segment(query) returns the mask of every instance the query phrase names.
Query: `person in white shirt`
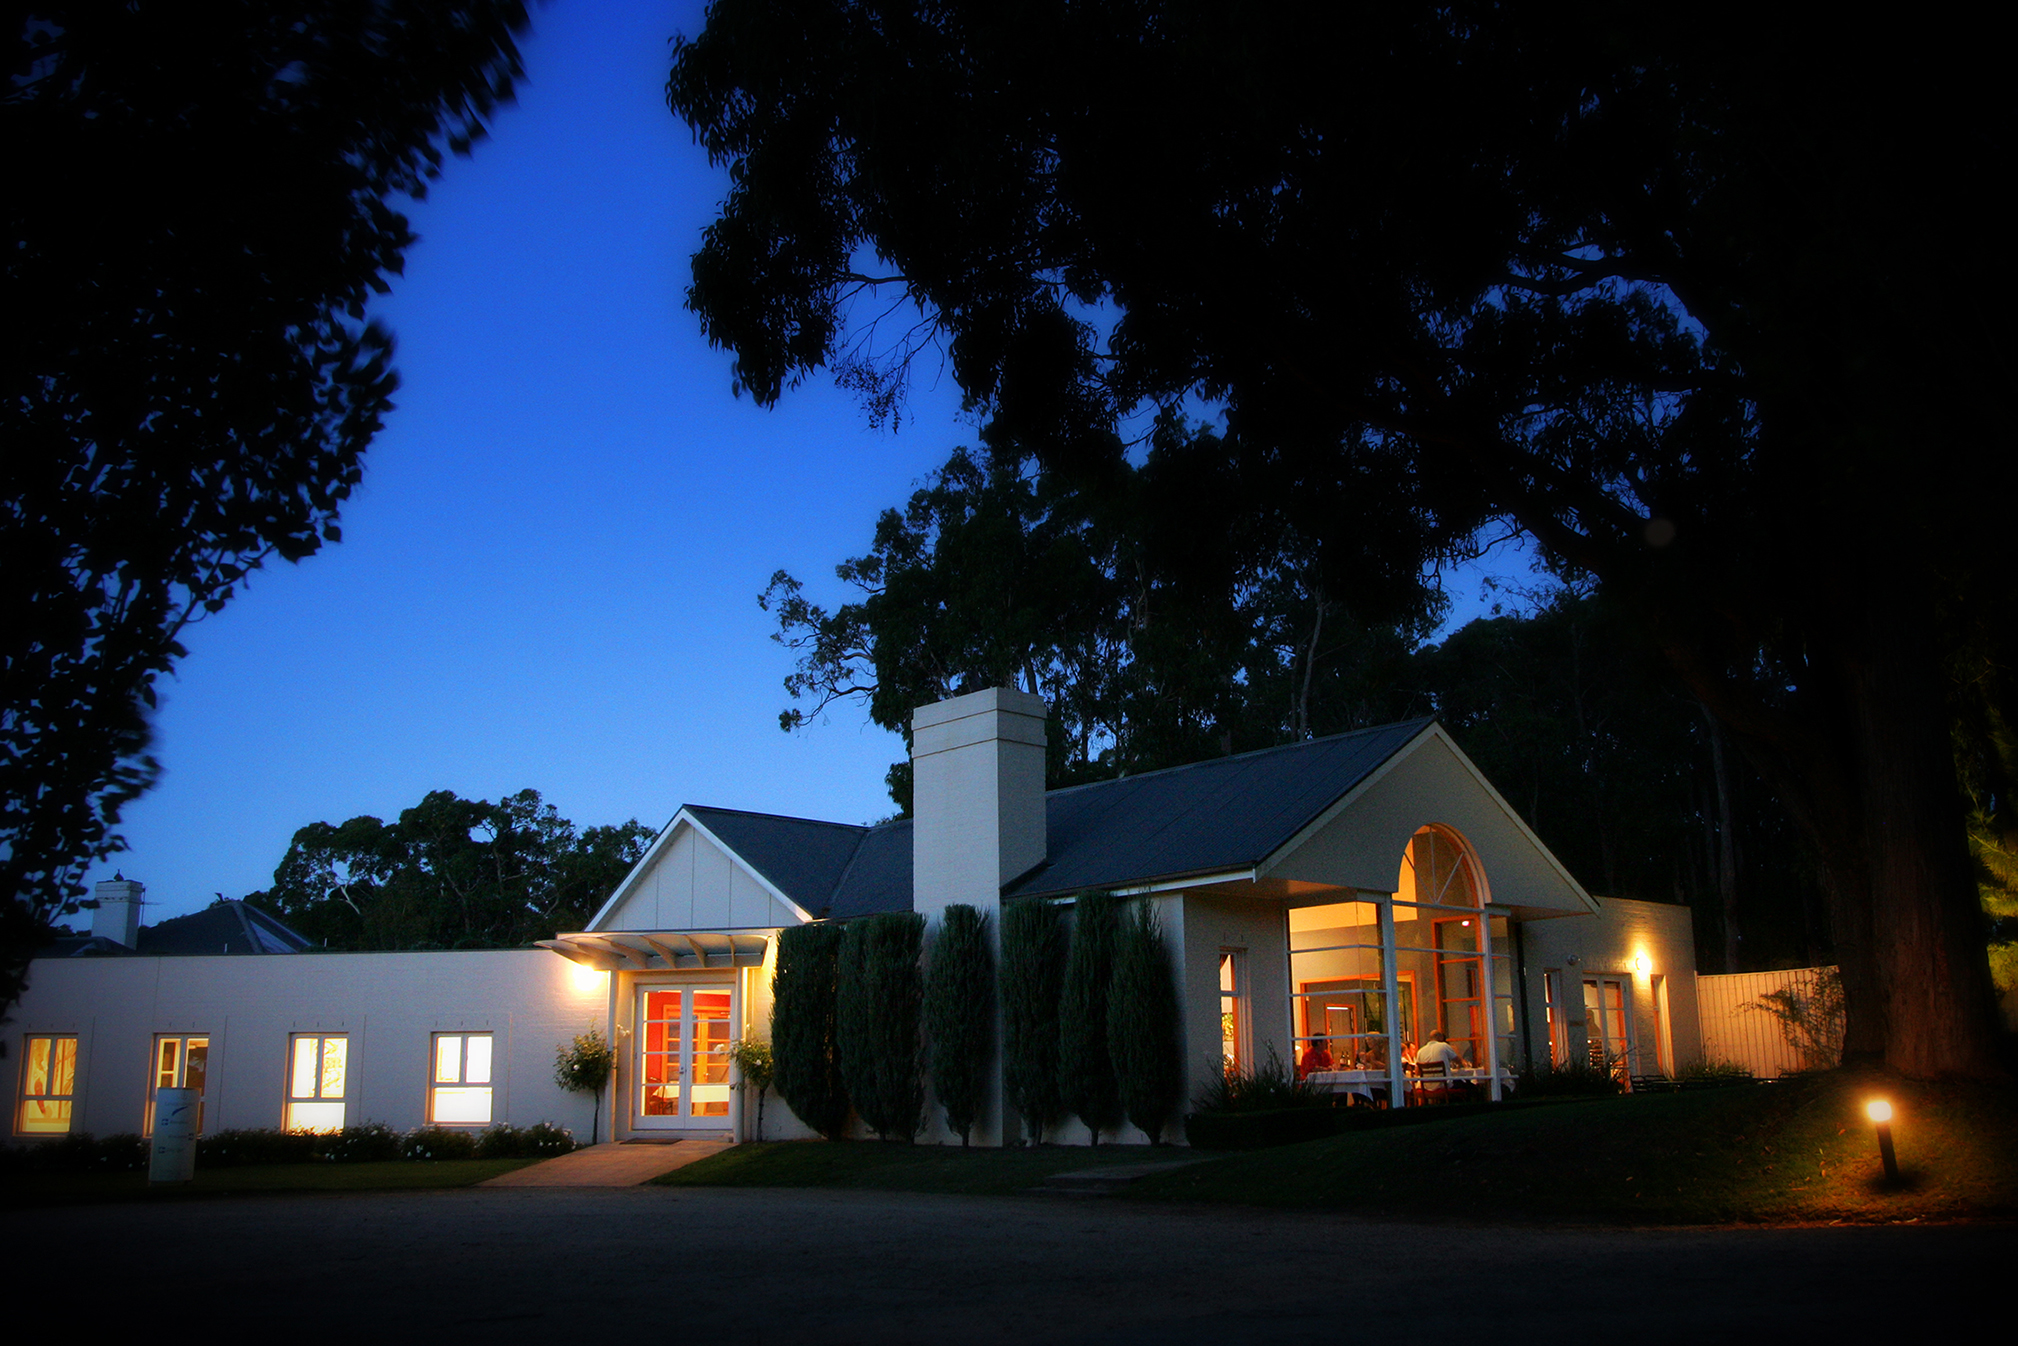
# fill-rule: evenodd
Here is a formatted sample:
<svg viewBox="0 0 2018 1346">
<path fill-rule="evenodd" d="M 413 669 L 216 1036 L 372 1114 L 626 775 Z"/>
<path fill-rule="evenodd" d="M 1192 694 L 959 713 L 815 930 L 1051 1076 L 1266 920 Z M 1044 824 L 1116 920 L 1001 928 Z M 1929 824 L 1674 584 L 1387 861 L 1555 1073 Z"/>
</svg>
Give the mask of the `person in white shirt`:
<svg viewBox="0 0 2018 1346">
<path fill-rule="evenodd" d="M 1464 1066 L 1466 1062 L 1461 1054 L 1449 1044 L 1446 1031 L 1438 1030 L 1431 1033 L 1428 1039 L 1415 1054 L 1416 1065 L 1440 1065 L 1447 1069 Z"/>
</svg>

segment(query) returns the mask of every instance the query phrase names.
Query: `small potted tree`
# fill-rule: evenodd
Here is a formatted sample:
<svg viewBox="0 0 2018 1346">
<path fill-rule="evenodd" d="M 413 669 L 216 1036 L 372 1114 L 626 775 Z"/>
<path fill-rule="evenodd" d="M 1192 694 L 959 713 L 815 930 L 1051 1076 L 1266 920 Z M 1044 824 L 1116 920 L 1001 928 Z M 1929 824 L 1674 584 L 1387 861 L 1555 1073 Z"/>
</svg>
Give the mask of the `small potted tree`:
<svg viewBox="0 0 2018 1346">
<path fill-rule="evenodd" d="M 755 1089 L 757 1100 L 757 1124 L 754 1139 L 763 1140 L 763 1112 L 765 1095 L 774 1078 L 774 1063 L 771 1044 L 753 1037 L 735 1040 L 730 1049 L 731 1058 L 740 1073 L 741 1080 L 737 1088 Z"/>
<path fill-rule="evenodd" d="M 612 1074 L 615 1056 L 613 1048 L 599 1030 L 592 1028 L 556 1049 L 555 1081 L 564 1091 L 590 1094 L 593 1100 L 591 1145 L 597 1143 L 599 1136 L 599 1116 L 602 1093 Z"/>
</svg>

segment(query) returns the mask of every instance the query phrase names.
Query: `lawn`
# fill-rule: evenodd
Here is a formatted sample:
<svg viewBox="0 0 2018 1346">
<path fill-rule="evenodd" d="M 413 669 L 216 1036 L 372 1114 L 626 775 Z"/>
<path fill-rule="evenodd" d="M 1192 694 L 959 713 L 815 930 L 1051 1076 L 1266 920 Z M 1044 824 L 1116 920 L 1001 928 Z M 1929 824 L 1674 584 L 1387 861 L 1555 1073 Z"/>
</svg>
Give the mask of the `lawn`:
<svg viewBox="0 0 2018 1346">
<path fill-rule="evenodd" d="M 527 1159 L 420 1161 L 267 1165 L 199 1170 L 190 1183 L 151 1187 L 144 1172 L 98 1173 L 13 1173 L 0 1180 L 0 1206 L 13 1207 L 103 1202 L 176 1200 L 241 1194 L 410 1190 L 466 1187 L 535 1162 Z"/>
<path fill-rule="evenodd" d="M 1455 1118 L 1432 1125 L 1369 1130 L 1277 1149 L 1222 1156 L 1145 1178 L 1127 1188 L 1130 1198 L 1268 1205 L 1420 1217 L 1548 1222 L 1673 1223 L 1864 1221 L 2018 1216 L 2018 1088 L 2007 1085 L 1919 1084 L 1882 1075 L 1841 1071 L 1803 1079 L 1701 1092 L 1587 1100 Z M 1057 1173 L 1107 1164 L 1195 1157 L 1195 1152 L 1126 1147 L 977 1150 L 875 1143 L 800 1142 L 737 1147 L 659 1179 L 668 1185 L 813 1186 L 1004 1194 L 1030 1190 Z M 1893 1100 L 1901 1183 L 1886 1184 L 1862 1102 L 1879 1091 Z"/>
</svg>

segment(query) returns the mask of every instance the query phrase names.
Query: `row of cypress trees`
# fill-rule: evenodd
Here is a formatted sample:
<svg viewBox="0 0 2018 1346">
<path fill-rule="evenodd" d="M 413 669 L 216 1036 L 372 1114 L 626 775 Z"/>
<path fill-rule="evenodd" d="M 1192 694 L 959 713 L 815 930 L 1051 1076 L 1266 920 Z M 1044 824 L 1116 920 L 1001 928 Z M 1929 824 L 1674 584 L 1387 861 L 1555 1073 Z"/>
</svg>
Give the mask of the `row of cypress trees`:
<svg viewBox="0 0 2018 1346">
<path fill-rule="evenodd" d="M 951 1128 L 966 1144 L 986 1094 L 996 1001 L 996 979 L 985 914 L 957 904 L 945 910 L 926 973 L 920 969 L 925 920 L 915 913 L 887 913 L 840 925 L 816 924 L 787 929 L 780 937 L 773 1006 L 774 1088 L 800 1118 L 830 1139 L 844 1133 L 851 1108 L 880 1137 L 911 1139 L 923 1121 L 925 1068 Z M 1061 910 L 1043 901 L 1013 903 L 1004 913 L 1001 980 L 1006 1092 L 1036 1140 L 1069 1115 L 1079 1115 L 1097 1138 L 1127 1120 L 1156 1140 L 1176 1108 L 1182 1089 L 1177 996 L 1160 930 L 1146 901 L 1126 907 L 1107 893 L 1081 896 L 1069 936 Z"/>
<path fill-rule="evenodd" d="M 1096 1145 L 1100 1132 L 1115 1130 L 1124 1118 L 1156 1141 L 1175 1110 L 1182 1094 L 1178 998 L 1160 928 L 1146 900 L 1126 905 L 1104 892 L 1080 895 L 1068 937 L 1062 911 L 1046 902 L 1017 903 L 1005 911 L 1003 933 L 1004 1086 L 1035 1141 L 1072 1114 L 1086 1124 Z"/>
<path fill-rule="evenodd" d="M 920 971 L 925 919 L 916 913 L 883 913 L 841 925 L 816 924 L 788 929 L 781 934 L 774 984 L 773 1024 L 774 1088 L 800 1118 L 831 1139 L 844 1133 L 851 1108 L 882 1139 L 911 1139 L 923 1122 L 925 1054 L 949 1126 L 967 1142 L 985 1093 L 994 1011 L 994 968 L 985 915 L 969 905 L 946 910 L 927 977 Z"/>
</svg>

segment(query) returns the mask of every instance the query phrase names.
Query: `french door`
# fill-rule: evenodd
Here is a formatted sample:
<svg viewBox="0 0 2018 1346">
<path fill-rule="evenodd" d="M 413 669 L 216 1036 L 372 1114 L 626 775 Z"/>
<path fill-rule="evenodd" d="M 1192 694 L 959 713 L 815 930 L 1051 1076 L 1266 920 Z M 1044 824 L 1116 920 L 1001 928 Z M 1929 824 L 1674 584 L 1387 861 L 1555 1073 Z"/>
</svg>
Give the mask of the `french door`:
<svg viewBox="0 0 2018 1346">
<path fill-rule="evenodd" d="M 1610 1072 L 1622 1080 L 1628 1077 L 1633 1066 L 1635 1045 L 1627 981 L 1620 977 L 1586 978 L 1583 983 L 1588 1047 L 1592 1069 Z"/>
<path fill-rule="evenodd" d="M 730 1109 L 730 1045 L 733 1037 L 732 990 L 728 985 L 654 985 L 639 987 L 635 1041 L 638 1045 L 633 1126 L 644 1130 L 721 1129 L 727 1128 Z"/>
</svg>

